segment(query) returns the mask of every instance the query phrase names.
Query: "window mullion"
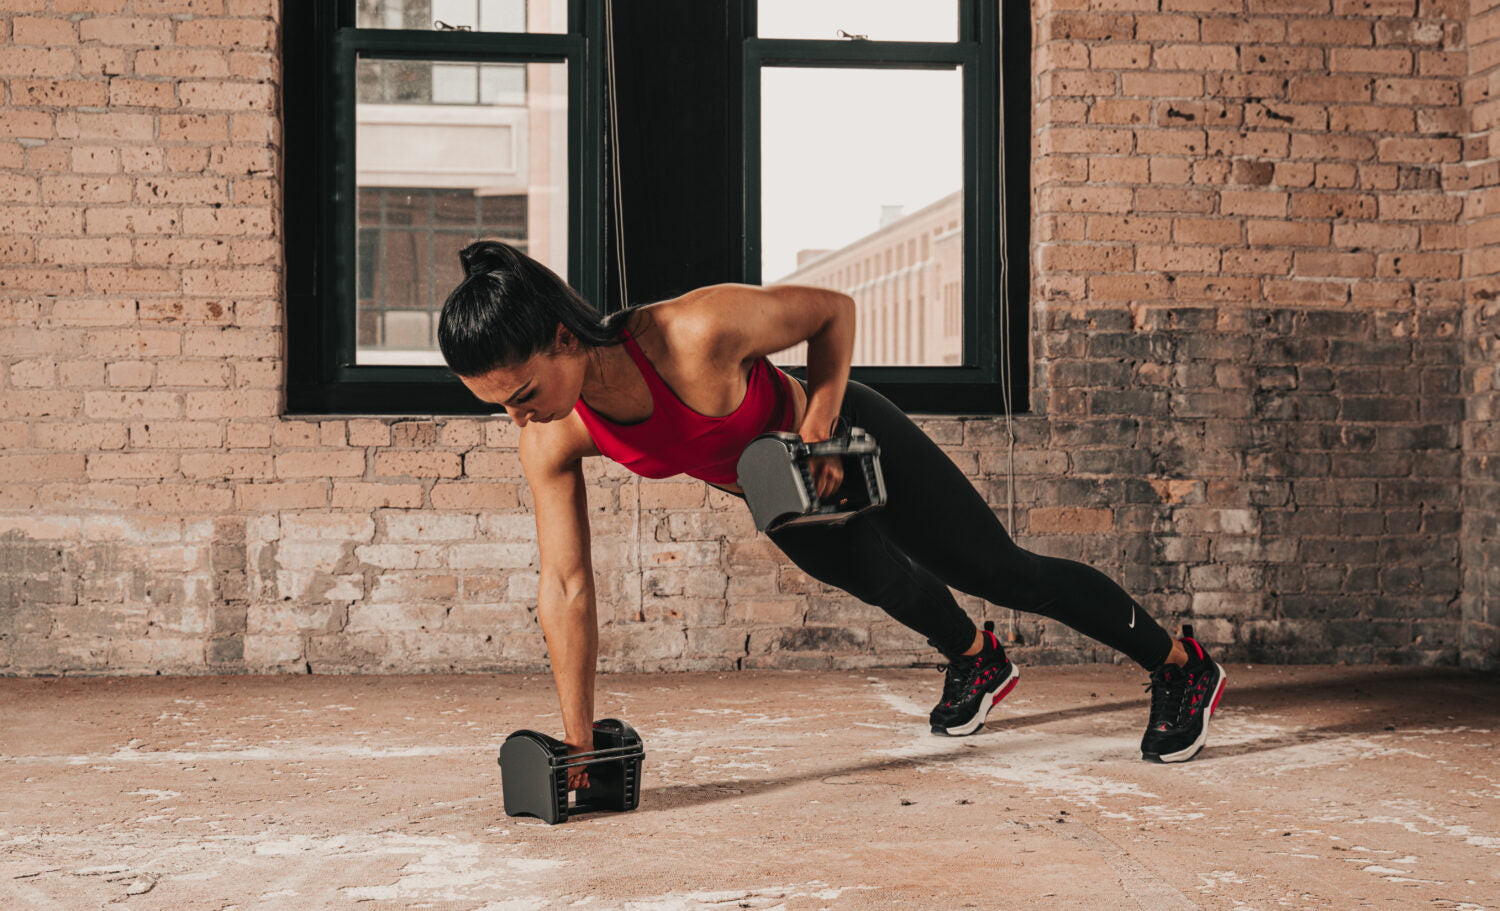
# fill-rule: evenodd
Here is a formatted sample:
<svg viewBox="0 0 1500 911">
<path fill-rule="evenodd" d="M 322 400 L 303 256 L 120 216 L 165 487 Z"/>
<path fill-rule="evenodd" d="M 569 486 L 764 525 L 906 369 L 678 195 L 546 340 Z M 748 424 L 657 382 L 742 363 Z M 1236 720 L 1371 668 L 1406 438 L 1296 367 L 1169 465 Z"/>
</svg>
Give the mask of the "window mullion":
<svg viewBox="0 0 1500 911">
<path fill-rule="evenodd" d="M 976 42 L 906 42 L 748 38 L 745 42 L 746 57 L 762 66 L 826 66 L 872 68 L 948 68 L 973 64 L 980 50 Z"/>
<path fill-rule="evenodd" d="M 357 54 L 385 59 L 441 60 L 464 60 L 488 59 L 499 56 L 521 62 L 562 62 L 583 52 L 585 39 L 577 35 L 555 34 L 494 33 L 345 28 L 340 30 L 338 39 L 349 44 Z"/>
</svg>

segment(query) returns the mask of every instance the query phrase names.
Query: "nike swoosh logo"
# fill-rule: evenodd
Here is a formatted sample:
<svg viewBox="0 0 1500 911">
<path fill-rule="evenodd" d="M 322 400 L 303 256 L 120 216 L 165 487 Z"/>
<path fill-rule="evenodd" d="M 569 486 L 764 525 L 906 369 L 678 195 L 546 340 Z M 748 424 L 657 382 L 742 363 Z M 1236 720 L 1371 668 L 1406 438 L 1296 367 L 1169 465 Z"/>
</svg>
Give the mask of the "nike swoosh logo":
<svg viewBox="0 0 1500 911">
<path fill-rule="evenodd" d="M 1135 624 L 1135 618 L 1134 607 L 1132 604 L 1131 611 L 1131 616 L 1129 625 L 1128 629 L 1129 628 L 1133 629 Z"/>
</svg>

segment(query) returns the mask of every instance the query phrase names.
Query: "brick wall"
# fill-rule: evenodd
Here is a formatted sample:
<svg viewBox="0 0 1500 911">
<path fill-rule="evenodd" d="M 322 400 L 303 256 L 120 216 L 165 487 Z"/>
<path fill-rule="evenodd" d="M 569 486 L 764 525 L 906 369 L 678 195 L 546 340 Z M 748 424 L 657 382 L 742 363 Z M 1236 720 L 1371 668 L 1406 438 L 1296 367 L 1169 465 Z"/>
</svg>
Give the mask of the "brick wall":
<svg viewBox="0 0 1500 911">
<path fill-rule="evenodd" d="M 1465 457 L 1463 467 L 1465 513 L 1463 529 L 1463 581 L 1461 606 L 1464 622 L 1463 663 L 1491 669 L 1500 668 L 1500 368 L 1500 226 L 1500 105 L 1500 2 L 1473 0 L 1469 28 L 1470 67 L 1463 97 L 1471 113 L 1466 149 L 1469 182 L 1465 220 L 1467 231 L 1465 356 L 1463 387 L 1469 398 L 1464 429 Z"/>
<path fill-rule="evenodd" d="M 1157 592 L 1154 602 L 1251 660 L 1455 661 L 1459 644 L 1463 285 L 1464 111 L 1459 92 L 1467 72 L 1465 4 L 1409 0 L 1120 0 L 1107 3 L 1042 3 L 1038 22 L 1039 84 L 1037 382 L 1058 449 L 1070 452 L 1067 474 L 1110 509 L 1134 590 Z M 1087 435 L 1082 441 L 1057 434 L 1059 426 Z"/>
<path fill-rule="evenodd" d="M 1495 560 L 1495 306 L 1477 253 L 1465 272 L 1465 231 L 1480 237 L 1489 163 L 1483 57 L 1467 53 L 1468 7 L 1412 0 L 1041 0 L 1036 4 L 1035 413 L 1016 419 L 1014 466 L 1004 420 L 927 419 L 922 423 L 1008 519 L 1014 467 L 1014 532 L 1025 547 L 1098 564 L 1171 624 L 1187 619 L 1232 659 L 1433 662 L 1495 662 Z M 0 673 L 313 672 L 542 669 L 534 535 L 512 427 L 504 420 L 283 419 L 277 31 L 275 0 L 0 0 L 0 219 L 11 226 L 0 247 Z M 916 635 L 796 572 L 752 526 L 738 501 L 688 481 L 643 482 L 600 460 L 588 466 L 605 669 L 865 666 L 932 657 Z M 1022 616 L 1014 627 L 1023 661 L 1112 660 L 1069 631 Z M 976 618 L 1009 612 L 962 598 Z"/>
<path fill-rule="evenodd" d="M 240 661 L 247 624 L 246 526 L 256 508 L 242 486 L 276 477 L 274 445 L 289 429 L 277 421 L 282 384 L 277 97 L 276 0 L 5 0 L 0 3 L 0 222 L 9 227 L 0 241 L 0 396 L 0 668 L 10 673 L 191 671 Z"/>
</svg>

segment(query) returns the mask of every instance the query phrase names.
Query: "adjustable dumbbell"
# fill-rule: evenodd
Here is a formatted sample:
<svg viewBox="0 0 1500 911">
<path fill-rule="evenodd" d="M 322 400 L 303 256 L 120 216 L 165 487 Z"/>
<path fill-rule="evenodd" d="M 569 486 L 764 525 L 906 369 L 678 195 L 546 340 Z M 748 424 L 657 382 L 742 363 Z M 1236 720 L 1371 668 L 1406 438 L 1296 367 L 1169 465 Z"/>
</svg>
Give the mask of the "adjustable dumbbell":
<svg viewBox="0 0 1500 911">
<path fill-rule="evenodd" d="M 644 755 L 643 742 L 633 727 L 620 719 L 605 719 L 593 723 L 594 750 L 570 755 L 564 742 L 535 731 L 518 729 L 503 742 L 498 761 L 501 767 L 504 808 L 507 816 L 534 816 L 550 824 L 566 822 L 570 815 L 601 810 L 620 812 L 634 809 L 639 805 L 641 768 Z M 577 790 L 575 805 L 568 805 L 568 772 L 576 767 L 586 767 L 590 785 Z"/>
<path fill-rule="evenodd" d="M 815 524 L 841 524 L 862 513 L 880 508 L 887 501 L 876 440 L 860 428 L 853 427 L 829 440 L 808 445 L 796 434 L 785 432 L 766 433 L 754 438 L 741 454 L 737 464 L 738 485 L 743 490 L 758 531 L 767 532 L 794 525 Z M 844 478 L 839 501 L 823 500 L 818 495 L 809 460 L 824 456 L 839 457 L 843 464 Z"/>
</svg>

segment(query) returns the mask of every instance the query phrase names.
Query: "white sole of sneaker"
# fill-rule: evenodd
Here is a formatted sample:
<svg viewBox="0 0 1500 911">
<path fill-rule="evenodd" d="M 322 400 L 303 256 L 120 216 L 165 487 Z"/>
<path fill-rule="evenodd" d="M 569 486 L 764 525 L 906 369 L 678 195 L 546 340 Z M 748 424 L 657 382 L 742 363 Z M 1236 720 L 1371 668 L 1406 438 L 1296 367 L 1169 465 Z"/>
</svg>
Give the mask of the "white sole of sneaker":
<svg viewBox="0 0 1500 911">
<path fill-rule="evenodd" d="M 1209 724 L 1222 695 L 1227 677 L 1222 668 L 1215 663 L 1220 678 L 1215 691 L 1205 715 L 1202 730 L 1193 743 L 1185 749 L 1173 753 L 1163 754 L 1158 754 L 1153 757 L 1148 754 L 1142 758 L 1153 759 L 1162 763 L 1181 762 L 1190 760 L 1202 749 L 1206 742 Z"/>
<path fill-rule="evenodd" d="M 979 710 L 971 720 L 963 725 L 945 728 L 944 733 L 949 736 L 964 736 L 973 733 L 983 726 L 990 710 L 1014 688 L 1019 678 L 1019 668 L 1012 662 L 1010 673 L 1000 685 L 991 698 L 984 700 Z"/>
</svg>

